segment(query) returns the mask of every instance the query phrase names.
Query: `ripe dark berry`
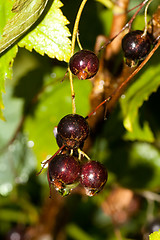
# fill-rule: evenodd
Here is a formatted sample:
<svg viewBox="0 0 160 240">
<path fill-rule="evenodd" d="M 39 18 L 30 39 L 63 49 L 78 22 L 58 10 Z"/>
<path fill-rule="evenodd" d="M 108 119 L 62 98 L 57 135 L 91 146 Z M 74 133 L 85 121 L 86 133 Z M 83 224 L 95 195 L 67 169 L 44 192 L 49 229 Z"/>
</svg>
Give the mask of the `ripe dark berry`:
<svg viewBox="0 0 160 240">
<path fill-rule="evenodd" d="M 134 31 L 132 31 L 128 33 L 123 37 L 122 42 L 122 48 L 124 53 L 125 59 L 126 57 L 127 62 L 132 62 L 128 60 L 132 60 L 135 61 L 135 65 L 139 60 L 142 60 L 147 56 L 150 51 L 151 47 L 151 41 L 149 36 L 147 33 L 144 37 L 143 34 L 145 32 L 138 30 Z"/>
<path fill-rule="evenodd" d="M 48 169 L 48 179 L 49 183 L 54 185 L 57 191 L 58 190 L 61 194 L 65 195 L 68 195 L 73 187 L 72 183 L 73 184 L 78 182 L 78 180 L 80 173 L 80 165 L 78 161 L 79 160 L 74 157 L 69 155 L 64 154 L 60 154 L 60 155 L 55 156 L 52 161 L 50 161 Z"/>
<path fill-rule="evenodd" d="M 81 50 L 73 55 L 70 59 L 69 63 L 69 67 L 72 73 L 78 77 L 78 78 L 82 80 L 91 78 L 97 73 L 99 66 L 99 62 L 98 58 L 95 54 L 94 52 L 87 50 Z"/>
<path fill-rule="evenodd" d="M 107 172 L 104 166 L 100 163 L 96 161 L 89 161 L 82 166 L 80 180 L 81 184 L 85 187 L 86 193 L 88 196 L 92 196 L 101 191 L 103 188 L 107 180 L 108 176 Z"/>
<path fill-rule="evenodd" d="M 58 134 L 62 141 L 65 146 L 72 149 L 74 148 L 78 148 L 82 145 L 84 141 L 87 137 L 89 133 L 89 126 L 85 118 L 77 114 L 69 114 L 67 115 L 61 119 L 58 125 L 57 130 Z"/>
</svg>

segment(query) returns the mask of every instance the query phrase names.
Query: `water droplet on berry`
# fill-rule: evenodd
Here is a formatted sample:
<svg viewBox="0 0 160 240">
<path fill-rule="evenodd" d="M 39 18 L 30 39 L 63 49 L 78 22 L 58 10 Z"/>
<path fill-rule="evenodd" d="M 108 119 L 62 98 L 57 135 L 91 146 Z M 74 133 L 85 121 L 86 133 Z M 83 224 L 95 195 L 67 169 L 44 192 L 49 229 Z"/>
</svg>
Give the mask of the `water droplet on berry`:
<svg viewBox="0 0 160 240">
<path fill-rule="evenodd" d="M 76 157 L 65 154 L 61 154 L 56 156 L 50 161 L 48 169 L 49 180 L 49 184 L 50 183 L 54 185 L 55 189 L 61 193 L 61 195 L 68 195 L 73 188 L 75 185 L 76 187 L 79 178 L 80 172 L 80 165 L 77 158 L 74 158 Z"/>
</svg>

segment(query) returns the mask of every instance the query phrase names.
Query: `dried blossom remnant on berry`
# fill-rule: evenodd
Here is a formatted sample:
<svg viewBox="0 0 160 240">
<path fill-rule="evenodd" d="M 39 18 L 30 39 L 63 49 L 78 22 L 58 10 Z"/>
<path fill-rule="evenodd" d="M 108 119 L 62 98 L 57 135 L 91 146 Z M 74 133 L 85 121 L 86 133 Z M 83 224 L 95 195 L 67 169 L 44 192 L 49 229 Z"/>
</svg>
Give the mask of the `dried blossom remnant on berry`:
<svg viewBox="0 0 160 240">
<path fill-rule="evenodd" d="M 80 80 L 88 79 L 92 78 L 97 72 L 99 68 L 99 62 L 98 58 L 95 54 L 94 52 L 87 50 L 82 50 L 74 54 L 71 58 L 69 63 L 69 67 L 72 73 L 77 76 Z"/>
<path fill-rule="evenodd" d="M 85 140 L 88 136 L 89 132 L 89 126 L 86 120 L 81 116 L 77 114 L 68 114 L 60 120 L 57 130 L 58 130 L 58 134 L 60 137 L 64 145 L 69 148 L 79 148 L 80 146 Z"/>
</svg>

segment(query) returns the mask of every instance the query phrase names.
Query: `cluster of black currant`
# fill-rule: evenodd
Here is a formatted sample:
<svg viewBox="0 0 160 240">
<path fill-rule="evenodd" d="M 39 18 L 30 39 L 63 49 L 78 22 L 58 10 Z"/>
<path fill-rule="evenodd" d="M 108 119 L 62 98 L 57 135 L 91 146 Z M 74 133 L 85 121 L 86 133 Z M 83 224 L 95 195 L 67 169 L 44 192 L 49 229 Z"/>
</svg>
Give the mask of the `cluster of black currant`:
<svg viewBox="0 0 160 240">
<path fill-rule="evenodd" d="M 48 169 L 47 173 L 50 190 L 50 196 L 51 194 L 51 185 L 53 185 L 58 192 L 63 196 L 67 195 L 80 183 L 85 189 L 86 195 L 92 196 L 101 191 L 105 184 L 107 180 L 108 175 L 106 170 L 104 166 L 99 162 L 90 160 L 88 156 L 81 150 L 83 146 L 84 142 L 88 136 L 89 132 L 89 126 L 85 118 L 80 115 L 76 114 L 68 114 L 61 119 L 58 125 L 55 129 L 55 135 L 56 139 L 59 149 L 52 157 L 43 163 L 43 166 L 40 172 L 48 162 Z M 82 156 L 86 157 L 87 161 L 81 158 Z"/>
<path fill-rule="evenodd" d="M 51 194 L 51 185 L 53 185 L 57 191 L 59 191 L 61 195 L 65 196 L 69 194 L 79 183 L 85 188 L 86 195 L 90 196 L 94 195 L 102 190 L 107 180 L 108 176 L 107 172 L 104 166 L 100 163 L 96 161 L 92 161 L 82 150 L 84 142 L 89 134 L 89 126 L 87 120 L 86 120 L 91 114 L 85 118 L 80 115 L 76 114 L 68 114 L 61 119 L 58 125 L 55 129 L 55 135 L 56 139 L 59 149 L 52 157 L 44 162 L 41 171 L 48 162 L 48 169 L 47 173 L 50 190 L 50 196 Z M 151 41 L 149 36 L 142 31 L 136 30 L 138 31 L 131 31 L 125 35 L 122 41 L 122 48 L 124 52 L 125 60 L 126 64 L 131 67 L 135 66 L 147 56 L 151 48 Z M 87 50 L 81 50 L 76 53 L 70 58 L 69 67 L 70 71 L 80 79 L 82 80 L 91 78 L 97 74 L 99 67 L 99 62 L 98 58 L 94 52 Z"/>
</svg>

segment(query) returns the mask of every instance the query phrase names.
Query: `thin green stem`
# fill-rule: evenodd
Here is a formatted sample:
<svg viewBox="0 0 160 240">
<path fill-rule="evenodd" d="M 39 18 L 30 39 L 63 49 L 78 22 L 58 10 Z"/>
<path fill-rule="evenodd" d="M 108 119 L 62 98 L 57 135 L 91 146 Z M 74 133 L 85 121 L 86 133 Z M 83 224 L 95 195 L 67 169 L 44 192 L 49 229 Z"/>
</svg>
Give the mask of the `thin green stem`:
<svg viewBox="0 0 160 240">
<path fill-rule="evenodd" d="M 150 0 L 147 4 L 145 8 L 145 15 L 144 13 L 145 17 L 145 25 L 144 32 L 142 36 L 146 36 L 147 32 L 147 27 L 148 23 L 147 18 L 147 14 L 148 8 L 150 4 L 152 1 L 153 0 Z"/>
<path fill-rule="evenodd" d="M 83 0 L 79 8 L 76 18 L 73 30 L 72 38 L 71 47 L 71 57 L 74 54 L 75 44 L 76 39 L 78 30 L 79 23 L 83 9 L 87 1 L 88 0 Z M 69 68 L 69 72 L 70 86 L 71 90 L 72 102 L 72 113 L 75 114 L 76 112 L 75 96 L 74 88 L 73 83 L 73 79 L 72 74 Z"/>
<path fill-rule="evenodd" d="M 75 44 L 77 34 L 78 30 L 79 23 L 82 12 L 85 5 L 87 1 L 88 0 L 83 0 L 79 8 L 76 18 L 75 22 L 72 36 L 71 51 L 71 56 L 74 54 Z"/>
<path fill-rule="evenodd" d="M 81 44 L 80 41 L 79 37 L 79 33 L 77 31 L 77 42 L 80 49 L 81 51 L 83 49 Z"/>
<path fill-rule="evenodd" d="M 70 85 L 71 91 L 72 105 L 72 113 L 75 114 L 76 112 L 75 96 L 75 95 L 73 83 L 73 79 L 72 72 L 71 73 L 70 69 L 68 69 L 69 73 Z"/>
</svg>

